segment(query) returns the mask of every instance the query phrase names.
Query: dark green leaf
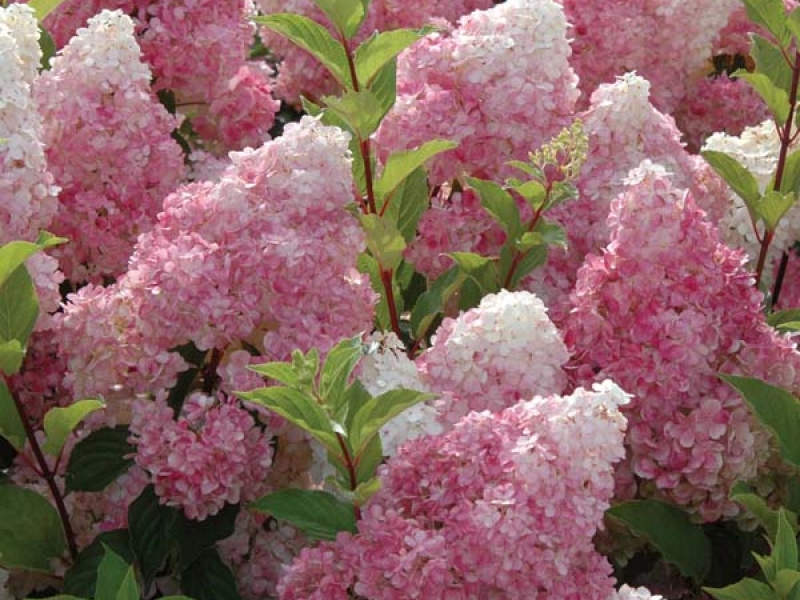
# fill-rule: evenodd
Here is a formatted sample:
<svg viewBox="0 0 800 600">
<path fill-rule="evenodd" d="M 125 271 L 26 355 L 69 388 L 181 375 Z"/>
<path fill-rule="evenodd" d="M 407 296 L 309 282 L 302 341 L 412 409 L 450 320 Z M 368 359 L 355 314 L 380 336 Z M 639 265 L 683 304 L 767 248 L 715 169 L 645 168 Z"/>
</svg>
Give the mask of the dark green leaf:
<svg viewBox="0 0 800 600">
<path fill-rule="evenodd" d="M 210 548 L 205 550 L 181 573 L 180 586 L 182 592 L 195 600 L 240 600 L 235 579 L 233 573 L 222 561 L 216 549 Z"/>
<path fill-rule="evenodd" d="M 275 13 L 270 15 L 253 17 L 254 21 L 286 37 L 294 43 L 309 52 L 321 62 L 330 72 L 343 88 L 352 89 L 352 83 L 347 65 L 347 58 L 343 48 L 330 34 L 324 27 L 311 19 L 297 14 L 281 13 Z"/>
<path fill-rule="evenodd" d="M 761 195 L 757 181 L 747 168 L 742 165 L 732 157 L 722 152 L 714 151 L 703 151 L 702 155 L 709 164 L 745 202 L 749 206 L 755 206 L 760 199 Z"/>
<path fill-rule="evenodd" d="M 40 70 L 48 70 L 50 67 L 50 61 L 53 56 L 55 56 L 57 49 L 54 40 L 48 31 L 40 25 L 39 30 L 40 35 L 39 44 L 42 54 L 40 62 Z"/>
<path fill-rule="evenodd" d="M 66 488 L 70 491 L 101 491 L 127 471 L 133 463 L 132 456 L 135 452 L 135 447 L 127 441 L 129 434 L 127 426 L 118 426 L 114 428 L 105 428 L 94 431 L 81 441 L 77 443 L 70 456 L 66 476 Z"/>
<path fill-rule="evenodd" d="M 155 576 L 165 564 L 170 550 L 171 538 L 171 530 L 178 514 L 178 509 L 161 505 L 152 485 L 148 485 L 130 506 L 128 512 L 130 542 L 144 581 L 144 587 L 148 589 Z"/>
<path fill-rule="evenodd" d="M 43 425 L 47 440 L 42 446 L 43 451 L 53 456 L 57 456 L 61 451 L 68 437 L 84 418 L 93 412 L 101 409 L 105 406 L 100 400 L 87 399 L 78 401 L 66 407 L 53 407 L 45 414 Z"/>
<path fill-rule="evenodd" d="M 12 397 L 6 385 L 4 380 L 0 379 L 0 433 L 17 451 L 21 451 L 25 443 L 26 436 L 24 427 Z"/>
<path fill-rule="evenodd" d="M 131 580 L 134 576 L 132 566 L 106 546 L 105 553 L 97 568 L 97 576 L 95 600 L 139 600 L 138 587 L 133 578 L 133 586 L 136 586 L 135 595 L 131 598 Z"/>
<path fill-rule="evenodd" d="M 360 484 L 371 481 L 375 476 L 377 468 L 383 461 L 383 453 L 381 441 L 379 435 L 373 436 L 360 455 L 356 456 L 356 475 L 357 483 Z"/>
<path fill-rule="evenodd" d="M 443 312 L 445 306 L 452 296 L 457 293 L 466 277 L 457 266 L 447 271 L 434 281 L 427 291 L 420 296 L 411 313 L 411 320 L 412 330 L 416 339 L 424 335 L 431 324 L 439 313 Z"/>
<path fill-rule="evenodd" d="M 33 282 L 25 266 L 21 266 L 11 274 L 0 287 L 0 342 L 12 340 L 18 340 L 24 347 L 39 315 L 39 303 Z"/>
<path fill-rule="evenodd" d="M 664 560 L 677 566 L 682 574 L 701 582 L 708 572 L 711 564 L 711 543 L 701 528 L 692 522 L 687 514 L 678 507 L 661 501 L 649 499 L 623 502 L 608 509 L 607 515 L 624 523 L 637 535 L 641 536 L 660 552 Z"/>
<path fill-rule="evenodd" d="M 276 519 L 286 521 L 303 531 L 312 539 L 333 540 L 340 531 L 356 533 L 357 529 L 353 506 L 340 500 L 326 492 L 315 490 L 284 489 L 261 498 L 250 505 L 250 509 L 271 514 Z"/>
<path fill-rule="evenodd" d="M 768 585 L 759 581 L 750 578 L 746 578 L 734 584 L 723 588 L 702 588 L 708 593 L 718 600 L 778 600 L 777 596 Z"/>
<path fill-rule="evenodd" d="M 416 237 L 419 220 L 429 205 L 427 177 L 424 168 L 420 167 L 415 170 L 396 187 L 393 193 L 387 196 L 379 211 L 395 223 L 406 243 L 410 243 Z"/>
<path fill-rule="evenodd" d="M 545 264 L 547 257 L 547 246 L 536 246 L 524 253 L 523 257 L 518 263 L 514 271 L 508 287 L 509 290 L 514 290 L 522 279 L 536 268 Z"/>
<path fill-rule="evenodd" d="M 130 565 L 134 559 L 133 554 L 129 546 L 129 538 L 127 529 L 121 529 L 99 534 L 90 545 L 82 550 L 73 566 L 68 569 L 65 575 L 63 589 L 64 593 L 90 599 L 95 597 L 98 568 L 105 555 L 105 549 L 109 548 Z"/>
<path fill-rule="evenodd" d="M 405 178 L 412 174 L 416 169 L 424 165 L 427 160 L 439 154 L 457 147 L 456 143 L 444 140 L 431 140 L 411 150 L 395 152 L 389 156 L 375 185 L 375 193 L 379 198 L 384 199 L 395 190 Z"/>
<path fill-rule="evenodd" d="M 492 218 L 499 223 L 510 239 L 516 239 L 522 232 L 521 216 L 515 202 L 509 193 L 498 184 L 490 180 L 484 180 L 468 177 L 467 182 L 478 193 L 482 205 Z"/>
<path fill-rule="evenodd" d="M 19 569 L 48 572 L 52 571 L 54 559 L 61 557 L 67 546 L 61 522 L 57 513 L 49 501 L 36 492 L 9 484 L 2 484 L 0 488 L 0 567 L 7 569 Z"/>
<path fill-rule="evenodd" d="M 757 379 L 731 375 L 720 375 L 720 377 L 739 392 L 755 415 L 776 437 L 783 459 L 796 466 L 800 466 L 800 403 L 796 397 L 782 389 L 770 385 Z"/>
<path fill-rule="evenodd" d="M 178 511 L 172 530 L 172 535 L 180 550 L 179 560 L 182 569 L 190 565 L 205 549 L 210 548 L 217 542 L 231 536 L 234 532 L 236 518 L 240 509 L 239 505 L 226 504 L 216 515 L 210 516 L 202 521 L 190 520 L 184 515 L 182 511 Z"/>
<path fill-rule="evenodd" d="M 401 52 L 420 38 L 423 32 L 407 29 L 399 29 L 385 32 L 376 32 L 356 49 L 354 55 L 357 77 L 361 86 L 369 86 L 380 70 Z"/>
<path fill-rule="evenodd" d="M 767 323 L 776 329 L 780 332 L 793 331 L 797 331 L 797 324 L 800 323 L 800 308 L 798 309 L 790 309 L 774 312 L 767 317 Z"/>
</svg>

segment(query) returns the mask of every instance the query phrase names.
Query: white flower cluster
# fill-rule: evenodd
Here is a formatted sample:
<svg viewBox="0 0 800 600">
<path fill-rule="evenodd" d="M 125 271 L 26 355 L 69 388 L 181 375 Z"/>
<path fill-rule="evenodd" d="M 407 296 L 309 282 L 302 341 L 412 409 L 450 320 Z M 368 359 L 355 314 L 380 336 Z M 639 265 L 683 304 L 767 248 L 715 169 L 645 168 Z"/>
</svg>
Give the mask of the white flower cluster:
<svg viewBox="0 0 800 600">
<path fill-rule="evenodd" d="M 652 595 L 648 589 L 644 587 L 635 588 L 631 587 L 626 584 L 621 586 L 619 590 L 615 591 L 607 600 L 665 600 L 661 595 Z"/>
<path fill-rule="evenodd" d="M 746 128 L 740 136 L 732 136 L 721 132 L 713 134 L 707 140 L 702 150 L 722 151 L 731 156 L 746 167 L 755 177 L 763 194 L 766 190 L 777 166 L 780 147 L 780 143 L 774 122 L 768 120 L 756 126 Z M 727 212 L 719 226 L 722 237 L 730 245 L 745 250 L 754 266 L 760 251 L 760 245 L 755 232 L 744 200 L 733 191 L 729 190 L 730 203 Z M 792 246 L 800 237 L 800 203 L 796 203 L 783 217 L 776 230 L 767 259 L 769 264 L 784 251 Z M 764 274 L 764 279 L 769 280 L 770 273 L 768 269 Z"/>
</svg>

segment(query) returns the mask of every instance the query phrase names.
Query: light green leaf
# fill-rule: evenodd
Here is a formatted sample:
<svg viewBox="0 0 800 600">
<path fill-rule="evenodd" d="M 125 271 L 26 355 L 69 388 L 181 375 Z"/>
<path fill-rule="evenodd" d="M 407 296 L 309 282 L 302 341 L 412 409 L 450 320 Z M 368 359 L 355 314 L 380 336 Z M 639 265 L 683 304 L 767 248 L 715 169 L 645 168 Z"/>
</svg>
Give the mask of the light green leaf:
<svg viewBox="0 0 800 600">
<path fill-rule="evenodd" d="M 750 490 L 749 486 L 741 483 L 734 486 L 731 495 L 733 501 L 743 505 L 752 513 L 756 516 L 760 523 L 764 528 L 770 540 L 775 540 L 778 528 L 778 511 L 770 509 L 762 498 Z M 798 523 L 796 514 L 790 511 L 786 511 L 786 515 L 792 528 L 796 531 Z"/>
<path fill-rule="evenodd" d="M 327 68 L 343 88 L 352 90 L 353 86 L 349 73 L 346 54 L 342 46 L 331 35 L 328 30 L 311 19 L 300 15 L 287 13 L 276 13 L 271 15 L 253 17 L 253 21 L 270 29 L 286 37 L 294 43 L 309 52 Z"/>
<path fill-rule="evenodd" d="M 534 211 L 538 211 L 542 206 L 547 198 L 547 192 L 544 187 L 539 181 L 531 180 L 514 186 L 514 190 L 518 193 L 525 199 L 527 203 Z"/>
<path fill-rule="evenodd" d="M 756 205 L 761 197 L 761 193 L 757 181 L 750 171 L 732 157 L 722 152 L 707 150 L 701 153 L 703 157 L 721 178 L 725 180 L 735 193 L 741 197 L 749 207 Z"/>
<path fill-rule="evenodd" d="M 0 433 L 17 451 L 21 451 L 25 444 L 26 436 L 24 427 L 12 397 L 6 385 L 5 381 L 0 380 Z"/>
<path fill-rule="evenodd" d="M 455 262 L 458 267 L 466 276 L 474 281 L 481 291 L 481 296 L 499 291 L 499 276 L 496 258 L 485 257 L 475 253 L 465 252 L 453 252 L 448 254 Z"/>
<path fill-rule="evenodd" d="M 362 356 L 362 348 L 361 335 L 343 340 L 331 349 L 327 356 L 321 371 L 319 393 L 324 402 L 334 407 L 338 405 L 338 400 L 344 392 L 354 368 Z"/>
<path fill-rule="evenodd" d="M 357 268 L 359 272 L 366 274 L 370 277 L 371 286 L 379 298 L 378 303 L 375 308 L 375 322 L 378 328 L 382 330 L 387 330 L 391 329 L 391 319 L 388 304 L 387 294 L 384 289 L 379 266 L 376 260 L 366 252 L 359 255 L 357 262 Z M 393 293 L 396 301 L 402 301 L 401 291 L 394 276 L 392 282 Z"/>
<path fill-rule="evenodd" d="M 800 44 L 800 6 L 791 10 L 786 21 L 786 24 L 791 33 L 794 37 L 796 41 L 796 44 Z"/>
<path fill-rule="evenodd" d="M 790 43 L 790 33 L 786 23 L 786 16 L 784 6 L 781 0 L 743 0 L 745 5 L 748 18 L 754 23 L 764 26 L 776 39 L 784 48 Z"/>
<path fill-rule="evenodd" d="M 478 193 L 482 205 L 492 218 L 499 223 L 510 239 L 516 239 L 522 232 L 521 218 L 517 205 L 509 193 L 494 181 L 467 177 L 467 183 Z"/>
<path fill-rule="evenodd" d="M 380 70 L 401 52 L 422 37 L 422 30 L 398 29 L 384 32 L 376 32 L 356 49 L 354 55 L 357 77 L 361 86 L 369 86 Z"/>
<path fill-rule="evenodd" d="M 396 225 L 391 219 L 372 214 L 358 216 L 366 235 L 366 245 L 372 255 L 377 261 L 382 270 L 395 270 L 403 258 L 403 253 L 406 247 L 405 240 L 398 230 Z"/>
<path fill-rule="evenodd" d="M 788 331 L 796 331 L 799 323 L 800 325 L 800 308 L 796 309 L 790 309 L 774 312 L 767 317 L 767 323 L 782 333 Z"/>
<path fill-rule="evenodd" d="M 416 237 L 418 224 L 421 217 L 427 209 L 429 204 L 427 176 L 424 168 L 419 167 L 404 179 L 400 183 L 391 194 L 387 195 L 379 210 L 385 217 L 396 223 L 398 229 L 406 242 L 410 243 Z"/>
<path fill-rule="evenodd" d="M 397 89 L 396 60 L 394 59 L 385 64 L 378 72 L 373 79 L 369 89 L 375 96 L 381 108 L 382 114 L 385 116 L 394 105 L 396 101 Z"/>
<path fill-rule="evenodd" d="M 567 245 L 566 233 L 563 227 L 557 224 L 540 219 L 537 223 L 533 231 L 524 233 L 514 246 L 519 250 L 525 252 L 537 246 L 545 245 L 543 246 L 554 245 L 564 247 Z"/>
<path fill-rule="evenodd" d="M 381 481 L 379 477 L 374 477 L 365 481 L 364 481 L 359 484 L 354 492 L 355 503 L 359 506 L 363 505 L 375 494 L 381 489 Z M 378 439 L 377 437 L 373 439 Z"/>
<path fill-rule="evenodd" d="M 30 0 L 28 4 L 34 11 L 37 20 L 41 22 L 43 20 L 61 4 L 65 0 Z"/>
<path fill-rule="evenodd" d="M 356 478 L 358 485 L 356 492 L 359 492 L 358 487 L 375 479 L 376 470 L 383 461 L 383 451 L 380 436 L 376 434 L 365 447 L 362 453 L 355 456 L 356 466 Z M 359 501 L 362 503 L 367 499 L 362 497 Z"/>
<path fill-rule="evenodd" d="M 333 113 L 347 125 L 347 129 L 354 133 L 359 140 L 367 140 L 378 128 L 385 113 L 375 94 L 369 90 L 349 91 L 338 97 L 330 96 L 323 97 L 322 101 L 326 106 L 326 113 Z"/>
<path fill-rule="evenodd" d="M 18 340 L 24 347 L 39 315 L 39 303 L 33 281 L 24 265 L 17 268 L 5 281 L 0 287 L 0 342 Z"/>
<path fill-rule="evenodd" d="M 775 561 L 775 565 L 778 572 L 787 569 L 796 571 L 798 566 L 798 551 L 795 530 L 789 522 L 784 508 L 778 511 L 778 526 L 772 555 Z"/>
<path fill-rule="evenodd" d="M 735 72 L 735 76 L 748 81 L 750 84 L 766 103 L 776 121 L 780 123 L 786 122 L 790 111 L 790 107 L 787 91 L 776 86 L 765 73 L 751 73 L 741 70 Z"/>
<path fill-rule="evenodd" d="M 796 195 L 800 194 L 800 149 L 789 154 L 784 164 L 784 168 L 779 191 L 785 193 L 793 192 Z M 775 177 L 773 176 L 767 189 L 775 189 Z M 800 111 L 797 112 L 800 116 Z"/>
<path fill-rule="evenodd" d="M 512 275 L 508 288 L 510 290 L 514 290 L 522 279 L 540 266 L 544 265 L 547 259 L 547 247 L 543 245 L 538 245 L 526 251 L 522 258 L 518 263 Z"/>
<path fill-rule="evenodd" d="M 43 451 L 51 455 L 56 456 L 60 453 L 69 435 L 85 417 L 94 412 L 101 409 L 105 406 L 101 401 L 93 399 L 84 399 L 76 402 L 67 407 L 53 407 L 45 414 L 43 425 L 47 440 L 42 447 Z"/>
<path fill-rule="evenodd" d="M 350 442 L 357 457 L 365 450 L 367 445 L 383 426 L 403 411 L 412 406 L 436 397 L 436 395 L 402 388 L 391 390 L 371 399 L 354 415 L 349 433 Z"/>
<path fill-rule="evenodd" d="M 52 572 L 53 560 L 61 557 L 65 550 L 66 543 L 61 521 L 56 511 L 47 499 L 30 490 L 11 485 L 0 485 L 0 567 L 7 569 L 15 568 L 46 572 Z"/>
<path fill-rule="evenodd" d="M 375 185 L 375 192 L 378 197 L 383 199 L 393 192 L 398 185 L 407 177 L 418 168 L 424 165 L 427 160 L 434 156 L 457 147 L 456 143 L 444 140 L 431 140 L 412 150 L 396 152 L 389 156 Z"/>
<path fill-rule="evenodd" d="M 783 459 L 796 466 L 800 466 L 800 403 L 796 397 L 786 391 L 754 378 L 723 374 L 719 376 L 739 392 L 755 415 L 776 438 Z"/>
<path fill-rule="evenodd" d="M 787 62 L 780 48 L 758 34 L 751 33 L 750 36 L 752 42 L 750 53 L 755 63 L 757 72 L 765 73 L 773 83 L 780 89 L 789 90 L 792 78 L 792 68 Z"/>
<path fill-rule="evenodd" d="M 299 384 L 299 377 L 291 363 L 283 362 L 272 362 L 264 364 L 250 366 L 247 368 L 263 376 L 284 384 L 291 387 L 297 387 Z"/>
<path fill-rule="evenodd" d="M 36 242 L 32 243 L 23 241 L 16 241 L 8 243 L 0 247 L 0 285 L 4 284 L 7 278 L 31 256 L 44 249 L 66 242 L 66 238 L 60 238 L 52 235 L 46 232 L 41 232 Z"/>
<path fill-rule="evenodd" d="M 721 588 L 703 588 L 703 590 L 711 595 L 718 600 L 778 600 L 777 596 L 768 585 L 759 581 L 749 578 L 745 578 L 734 584 Z"/>
<path fill-rule="evenodd" d="M 9 376 L 18 373 L 21 368 L 26 352 L 20 341 L 16 339 L 12 339 L 4 342 L 0 342 L 0 372 L 4 373 Z"/>
<path fill-rule="evenodd" d="M 793 205 L 795 201 L 794 191 L 786 194 L 775 191 L 769 191 L 763 197 L 756 207 L 758 216 L 763 220 L 766 228 L 770 231 L 774 231 L 780 220 Z"/>
<path fill-rule="evenodd" d="M 765 578 L 770 584 L 774 586 L 777 574 L 777 570 L 774 558 L 770 556 L 763 556 L 753 553 L 753 557 L 759 565 L 763 573 Z"/>
<path fill-rule="evenodd" d="M 367 3 L 362 0 L 314 0 L 314 2 L 319 8 L 325 12 L 332 24 L 343 33 L 346 39 L 351 39 L 359 29 L 367 13 Z"/>
<path fill-rule="evenodd" d="M 315 490 L 284 489 L 277 492 L 266 495 L 249 505 L 252 510 L 268 513 L 276 519 L 286 521 L 301 530 L 311 539 L 326 540 L 334 540 L 339 532 L 346 531 L 356 534 L 357 528 L 353 506 L 342 501 L 327 492 Z"/>
<path fill-rule="evenodd" d="M 319 406 L 313 398 L 304 393 L 294 389 L 283 387 L 268 387 L 256 389 L 248 392 L 234 392 L 239 397 L 268 408 L 317 438 L 327 449 L 336 454 L 341 454 L 340 446 L 332 425 L 324 410 Z"/>
<path fill-rule="evenodd" d="M 709 571 L 711 564 L 711 543 L 701 528 L 692 522 L 687 514 L 678 507 L 661 501 L 649 499 L 645 500 L 623 502 L 608 509 L 606 515 L 625 523 L 634 533 L 642 537 L 658 550 L 666 561 L 676 565 L 682 574 L 701 582 Z"/>
</svg>

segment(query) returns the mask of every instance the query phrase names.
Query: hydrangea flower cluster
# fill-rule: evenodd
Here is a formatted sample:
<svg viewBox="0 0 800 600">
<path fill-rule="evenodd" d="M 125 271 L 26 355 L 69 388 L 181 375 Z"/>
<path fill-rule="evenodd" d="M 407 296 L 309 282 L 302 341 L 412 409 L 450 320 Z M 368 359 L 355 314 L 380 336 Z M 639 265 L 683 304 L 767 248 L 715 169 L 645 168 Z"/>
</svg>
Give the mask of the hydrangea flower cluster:
<svg viewBox="0 0 800 600">
<path fill-rule="evenodd" d="M 163 504 L 180 507 L 187 518 L 201 521 L 216 514 L 228 503 L 235 504 L 243 500 L 254 500 L 272 462 L 272 450 L 267 435 L 260 430 L 252 416 L 233 402 L 195 393 L 188 397 L 177 421 L 173 420 L 172 409 L 162 400 L 142 400 L 134 403 L 130 428 L 132 441 L 136 446 L 135 460 L 137 465 L 149 473 L 158 496 Z"/>
<path fill-rule="evenodd" d="M 278 585 L 281 600 L 346 600 L 350 591 L 362 598 L 388 600 L 414 598 L 534 598 L 608 597 L 614 592 L 609 563 L 593 549 L 592 537 L 600 526 L 613 491 L 613 464 L 624 455 L 622 443 L 626 422 L 617 408 L 629 398 L 612 382 L 603 382 L 590 391 L 579 389 L 570 396 L 535 397 L 498 413 L 472 413 L 448 433 L 403 446 L 398 454 L 379 470 L 383 489 L 364 507 L 358 534 L 340 533 L 336 540 L 303 550 Z"/>
<path fill-rule="evenodd" d="M 459 148 L 435 157 L 429 165 L 429 178 L 435 186 L 467 173 L 484 178 L 503 178 L 511 173 L 505 162 L 514 159 L 524 160 L 529 152 L 558 133 L 571 119 L 578 95 L 577 78 L 569 64 L 570 46 L 567 37 L 567 23 L 561 6 L 552 0 L 509 0 L 485 11 L 476 11 L 462 18 L 453 31 L 432 33 L 402 53 L 398 59 L 397 101 L 378 131 L 377 140 L 384 159 L 390 152 L 413 148 L 430 139 L 445 139 L 458 142 Z"/>
<path fill-rule="evenodd" d="M 34 241 L 40 229 L 49 229 L 58 207 L 56 186 L 45 155 L 41 115 L 37 111 L 32 91 L 41 57 L 38 26 L 32 10 L 28 6 L 14 4 L 7 7 L 0 6 L 0 198 L 0 245 L 16 240 Z M 63 278 L 54 259 L 42 254 L 29 259 L 27 265 L 36 286 L 42 307 L 41 315 L 37 324 L 38 330 L 50 326 L 49 313 L 57 308 L 59 301 L 58 286 Z"/>
<path fill-rule="evenodd" d="M 372 0 L 369 4 L 368 11 L 359 33 L 349 43 L 354 47 L 362 42 L 375 31 L 387 31 L 400 28 L 418 28 L 433 23 L 454 22 L 461 16 L 478 9 L 486 9 L 493 5 L 491 0 L 421 0 L 415 3 L 412 11 L 402 0 Z M 326 70 L 313 56 L 267 28 L 263 28 L 258 32 L 264 42 L 281 61 L 279 71 L 275 79 L 275 95 L 292 105 L 299 107 L 301 95 L 316 101 L 325 95 L 337 93 L 337 84 Z M 254 0 L 262 14 L 291 13 L 306 16 L 330 28 L 329 21 L 322 11 L 310 0 Z"/>
<path fill-rule="evenodd" d="M 763 320 L 760 292 L 753 288 L 753 277 L 743 268 L 744 256 L 720 243 L 716 229 L 686 190 L 673 185 L 664 167 L 646 161 L 629 176 L 627 189 L 613 203 L 608 221 L 612 237 L 602 254 L 590 256 L 578 274 L 570 318 L 565 325 L 565 339 L 574 359 L 578 384 L 612 377 L 636 398 L 624 411 L 629 420 L 627 443 L 632 473 L 643 480 L 638 493 L 664 497 L 688 508 L 705 522 L 738 513 L 738 507 L 728 499 L 732 484 L 753 477 L 769 455 L 767 436 L 753 424 L 741 397 L 715 375 L 720 371 L 757 377 L 790 390 L 800 389 L 800 355 L 786 338 L 779 337 Z"/>
<path fill-rule="evenodd" d="M 245 60 L 256 28 L 248 20 L 254 9 L 251 0 L 182 0 L 165 3 L 152 0 L 66 0 L 48 17 L 45 24 L 59 47 L 66 44 L 78 28 L 83 26 L 88 18 L 106 8 L 116 8 L 133 17 L 138 41 L 146 61 L 152 70 L 155 89 L 174 91 L 179 112 L 196 121 L 209 146 L 218 151 L 260 146 L 268 138 L 279 104 L 272 96 L 269 79 L 273 73 L 262 64 L 250 63 Z"/>
<path fill-rule="evenodd" d="M 159 103 L 150 90 L 151 70 L 141 62 L 131 19 L 119 11 L 104 11 L 90 20 L 51 62 L 52 68 L 41 75 L 34 88 L 39 108 L 44 119 L 44 135 L 50 167 L 61 189 L 60 206 L 54 226 L 59 233 L 69 238 L 71 242 L 56 252 L 67 277 L 75 282 L 101 282 L 124 272 L 137 236 L 151 228 L 164 197 L 176 188 L 184 176 L 183 153 L 171 136 L 178 123 Z"/>
<path fill-rule="evenodd" d="M 755 177 L 762 192 L 766 190 L 777 166 L 780 149 L 780 142 L 773 120 L 767 120 L 759 125 L 746 128 L 739 137 L 721 133 L 715 133 L 707 139 L 703 149 L 724 152 L 730 155 L 747 168 Z M 719 226 L 726 243 L 746 251 L 754 265 L 760 252 L 760 245 L 744 200 L 729 188 L 728 192 L 729 202 Z M 800 203 L 796 203 L 783 217 L 777 227 L 767 257 L 767 261 L 773 261 L 800 239 Z M 791 149 L 796 149 L 798 144 L 794 144 Z"/>
<path fill-rule="evenodd" d="M 356 260 L 364 245 L 364 231 L 344 207 L 353 201 L 348 135 L 337 128 L 323 126 L 318 120 L 308 117 L 287 126 L 283 136 L 257 149 L 231 154 L 233 163 L 217 182 L 188 183 L 166 199 L 155 229 L 140 237 L 128 271 L 115 285 L 102 289 L 89 285 L 70 297 L 60 321 L 59 345 L 69 359 L 69 378 L 75 395 L 106 394 L 117 385 L 133 393 L 152 393 L 175 382 L 175 375 L 187 366 L 173 349 L 191 342 L 200 350 L 237 351 L 243 339 L 269 360 L 286 360 L 294 349 L 316 347 L 324 352 L 341 339 L 371 328 L 375 297 L 367 277 L 355 271 Z"/>
<path fill-rule="evenodd" d="M 469 412 L 487 410 L 498 412 L 530 396 L 562 393 L 567 385 L 567 377 L 563 369 L 569 358 L 566 347 L 554 325 L 547 316 L 547 309 L 539 298 L 528 292 L 503 291 L 483 297 L 479 306 L 462 314 L 456 319 L 446 318 L 437 331 L 431 347 L 416 360 L 421 380 L 431 391 L 444 394 L 436 403 L 442 423 L 453 425 Z"/>
</svg>

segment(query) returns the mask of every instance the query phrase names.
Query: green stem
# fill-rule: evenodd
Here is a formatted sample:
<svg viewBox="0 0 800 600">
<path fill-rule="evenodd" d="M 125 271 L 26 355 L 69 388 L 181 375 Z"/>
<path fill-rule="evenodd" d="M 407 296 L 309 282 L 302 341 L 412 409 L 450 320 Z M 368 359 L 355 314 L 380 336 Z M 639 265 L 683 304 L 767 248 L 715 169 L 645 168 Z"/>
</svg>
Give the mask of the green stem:
<svg viewBox="0 0 800 600">
<path fill-rule="evenodd" d="M 504 281 L 502 288 L 511 291 L 509 287 L 515 271 L 525 254 L 514 247 L 512 261 Z M 547 200 L 550 194 L 550 188 L 548 185 L 545 200 L 542 205 L 534 214 L 526 229 L 526 233 L 532 231 L 542 214 L 545 206 L 547 206 Z"/>
</svg>

